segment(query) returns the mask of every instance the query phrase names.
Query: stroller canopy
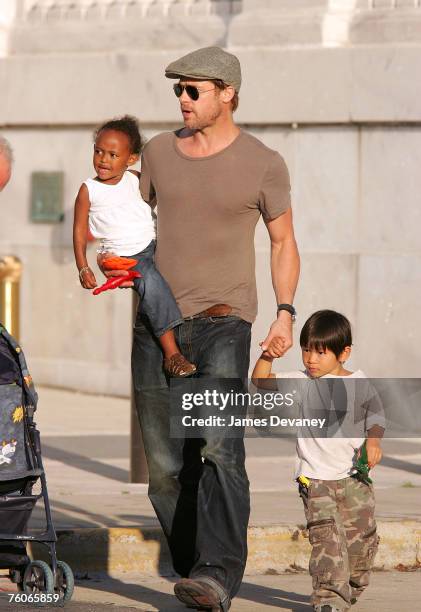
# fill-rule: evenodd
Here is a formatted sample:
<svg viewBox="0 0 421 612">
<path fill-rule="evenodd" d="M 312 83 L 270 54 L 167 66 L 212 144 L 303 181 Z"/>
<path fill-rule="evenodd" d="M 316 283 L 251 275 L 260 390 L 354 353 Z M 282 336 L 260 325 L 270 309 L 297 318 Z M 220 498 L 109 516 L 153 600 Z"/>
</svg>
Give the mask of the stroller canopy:
<svg viewBox="0 0 421 612">
<path fill-rule="evenodd" d="M 33 386 L 22 350 L 13 337 L 12 337 L 0 323 L 0 482 L 20 479 L 32 476 L 38 476 L 40 472 L 36 467 L 36 462 L 30 438 L 28 434 L 27 419 L 32 416 L 37 404 L 37 395 Z"/>
</svg>

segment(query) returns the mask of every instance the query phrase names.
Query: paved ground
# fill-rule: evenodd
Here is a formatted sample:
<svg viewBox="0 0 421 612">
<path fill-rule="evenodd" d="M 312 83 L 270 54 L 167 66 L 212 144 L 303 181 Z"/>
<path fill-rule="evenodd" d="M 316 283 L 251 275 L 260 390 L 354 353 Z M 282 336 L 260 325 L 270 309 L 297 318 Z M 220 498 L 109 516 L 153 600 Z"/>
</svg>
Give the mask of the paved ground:
<svg viewBox="0 0 421 612">
<path fill-rule="evenodd" d="M 182 612 L 187 609 L 173 597 L 173 580 L 125 574 L 112 577 L 94 577 L 90 580 L 78 581 L 72 602 L 65 607 L 70 612 L 128 612 L 132 610 L 171 612 Z M 310 592 L 310 580 L 307 575 L 299 574 L 295 575 L 285 574 L 272 576 L 246 576 L 238 597 L 233 602 L 231 612 L 262 612 L 276 609 L 281 611 L 310 612 L 311 608 L 308 603 Z M 372 583 L 358 605 L 352 607 L 352 612 L 414 612 L 420 610 L 421 592 L 421 571 L 408 573 L 392 572 L 377 572 L 373 574 Z M 1 610 L 19 612 L 34 608 L 28 605 L 16 604 L 9 607 L 5 599 L 0 601 Z"/>
</svg>

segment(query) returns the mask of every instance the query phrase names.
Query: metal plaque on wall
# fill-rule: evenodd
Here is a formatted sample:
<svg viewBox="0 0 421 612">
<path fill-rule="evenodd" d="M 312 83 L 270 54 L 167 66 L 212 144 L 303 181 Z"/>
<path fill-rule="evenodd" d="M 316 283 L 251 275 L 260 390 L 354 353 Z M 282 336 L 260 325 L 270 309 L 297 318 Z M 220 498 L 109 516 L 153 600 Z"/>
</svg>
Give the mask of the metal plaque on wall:
<svg viewBox="0 0 421 612">
<path fill-rule="evenodd" d="M 31 221 L 42 223 L 58 223 L 62 222 L 64 218 L 63 199 L 64 172 L 33 172 L 31 176 Z"/>
</svg>

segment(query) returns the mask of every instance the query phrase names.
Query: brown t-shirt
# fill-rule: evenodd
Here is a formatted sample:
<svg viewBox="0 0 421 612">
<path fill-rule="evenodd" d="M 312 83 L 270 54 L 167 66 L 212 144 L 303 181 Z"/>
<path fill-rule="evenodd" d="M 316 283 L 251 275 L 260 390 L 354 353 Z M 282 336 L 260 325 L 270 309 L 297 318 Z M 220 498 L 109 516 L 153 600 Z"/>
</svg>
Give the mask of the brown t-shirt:
<svg viewBox="0 0 421 612">
<path fill-rule="evenodd" d="M 288 170 L 282 157 L 250 134 L 241 131 L 237 138 L 221 152 L 207 157 L 194 158 L 184 155 L 177 146 L 177 133 L 163 133 L 150 140 L 144 150 L 142 158 L 141 191 L 143 198 L 153 206 L 157 205 L 157 239 L 156 262 L 158 268 L 169 284 L 184 317 L 193 315 L 215 304 L 224 303 L 233 307 L 233 313 L 250 322 L 254 321 L 257 311 L 254 240 L 255 227 L 261 213 L 267 221 L 276 218 L 290 207 L 290 184 Z"/>
</svg>

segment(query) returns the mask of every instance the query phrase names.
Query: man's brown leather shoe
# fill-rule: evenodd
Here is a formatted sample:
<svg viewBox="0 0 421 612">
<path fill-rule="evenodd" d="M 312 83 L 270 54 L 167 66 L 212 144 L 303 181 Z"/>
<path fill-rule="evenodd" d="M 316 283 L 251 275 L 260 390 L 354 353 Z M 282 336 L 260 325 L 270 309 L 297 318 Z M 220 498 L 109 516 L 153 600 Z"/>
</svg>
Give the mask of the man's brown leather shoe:
<svg viewBox="0 0 421 612">
<path fill-rule="evenodd" d="M 187 579 L 182 579 L 174 585 L 174 591 L 177 598 L 189 608 L 200 610 L 206 610 L 212 612 L 227 612 L 231 604 L 230 599 L 224 588 L 216 580 L 209 576 L 198 576 L 197 578 Z"/>
</svg>

